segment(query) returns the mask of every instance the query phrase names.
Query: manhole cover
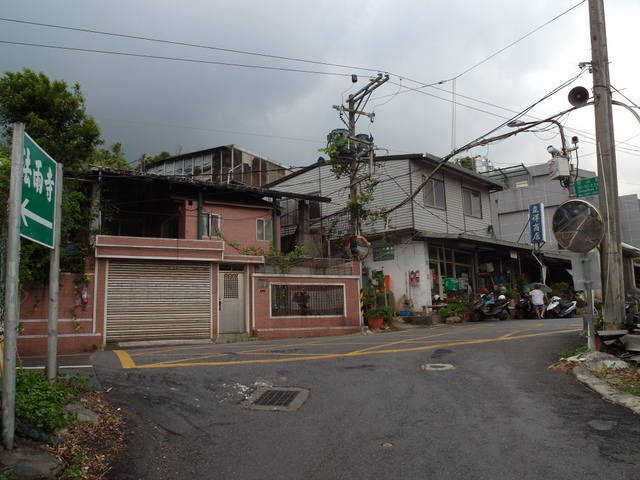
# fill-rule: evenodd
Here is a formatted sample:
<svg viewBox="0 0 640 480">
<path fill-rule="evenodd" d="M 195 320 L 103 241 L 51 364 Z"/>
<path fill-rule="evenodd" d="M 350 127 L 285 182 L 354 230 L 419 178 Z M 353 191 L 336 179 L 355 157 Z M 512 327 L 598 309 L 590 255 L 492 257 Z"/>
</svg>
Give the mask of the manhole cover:
<svg viewBox="0 0 640 480">
<path fill-rule="evenodd" d="M 309 393 L 308 390 L 297 388 L 259 388 L 248 397 L 244 405 L 250 409 L 258 410 L 277 411 L 275 410 L 286 411 L 296 411 L 308 397 Z"/>
</svg>

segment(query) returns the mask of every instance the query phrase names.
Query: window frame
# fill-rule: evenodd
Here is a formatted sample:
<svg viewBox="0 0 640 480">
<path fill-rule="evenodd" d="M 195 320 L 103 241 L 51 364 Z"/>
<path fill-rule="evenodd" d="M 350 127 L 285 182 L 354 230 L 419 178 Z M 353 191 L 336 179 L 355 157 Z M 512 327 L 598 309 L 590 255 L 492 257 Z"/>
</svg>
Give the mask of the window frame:
<svg viewBox="0 0 640 480">
<path fill-rule="evenodd" d="M 442 210 L 446 210 L 446 205 L 445 184 L 444 180 L 431 178 L 427 184 L 423 188 L 423 201 L 424 205 L 428 207 L 437 208 Z M 437 186 L 441 188 L 442 205 L 438 204 Z M 426 179 L 428 175 L 422 175 L 423 183 Z M 431 196 L 431 199 L 427 198 Z"/>
<path fill-rule="evenodd" d="M 372 247 L 373 251 L 373 261 L 391 261 L 395 260 L 395 245 L 377 245 Z"/>
<path fill-rule="evenodd" d="M 261 218 L 256 218 L 256 241 L 262 241 L 273 242 L 273 219 Z M 262 232 L 262 235 L 259 234 Z"/>
<path fill-rule="evenodd" d="M 218 214 L 207 212 L 202 212 L 202 217 L 201 215 L 202 222 L 201 226 L 202 230 L 202 237 L 220 237 L 221 229 L 221 216 Z M 212 222 L 214 218 L 216 221 L 217 227 L 215 230 L 215 234 L 211 234 L 213 230 L 212 227 Z"/>
<path fill-rule="evenodd" d="M 305 316 L 346 317 L 347 307 L 346 292 L 348 287 L 343 283 L 325 283 L 321 284 L 309 283 L 288 283 L 272 282 L 269 286 L 269 314 L 271 318 L 298 317 Z"/>
<path fill-rule="evenodd" d="M 482 195 L 480 191 L 464 187 L 462 189 L 462 199 L 463 215 L 470 216 L 476 218 L 483 218 L 482 205 Z M 477 214 L 474 210 L 474 206 L 477 203 Z M 467 204 L 468 203 L 471 211 L 468 211 Z M 477 198 L 477 202 L 473 201 L 474 198 Z M 469 200 L 467 203 L 466 197 L 468 196 Z M 477 193 L 477 196 L 473 195 Z"/>
</svg>

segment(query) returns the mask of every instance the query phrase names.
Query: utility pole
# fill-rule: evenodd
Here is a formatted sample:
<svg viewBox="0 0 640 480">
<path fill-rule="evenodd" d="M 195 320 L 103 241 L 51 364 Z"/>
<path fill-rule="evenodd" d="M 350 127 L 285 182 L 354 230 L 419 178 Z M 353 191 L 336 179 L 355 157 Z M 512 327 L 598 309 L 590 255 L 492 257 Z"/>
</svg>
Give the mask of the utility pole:
<svg viewBox="0 0 640 480">
<path fill-rule="evenodd" d="M 595 114 L 596 150 L 599 180 L 600 184 L 599 202 L 605 228 L 605 233 L 601 248 L 601 262 L 603 290 L 603 315 L 606 329 L 620 329 L 624 318 L 624 286 L 618 198 L 617 171 L 615 151 L 615 143 L 612 113 L 612 102 L 603 0 L 589 0 L 590 33 L 592 50 L 592 61 L 593 87 Z"/>
<path fill-rule="evenodd" d="M 348 124 L 349 150 L 351 159 L 350 164 L 350 188 L 349 201 L 354 203 L 357 199 L 358 191 L 357 177 L 358 161 L 356 154 L 356 126 L 357 116 L 362 115 L 368 116 L 372 120 L 374 115 L 359 110 L 364 100 L 376 89 L 385 83 L 389 80 L 389 74 L 378 73 L 377 77 L 372 77 L 367 85 L 354 94 L 348 96 L 348 107 L 345 109 L 348 114 Z M 357 228 L 357 214 L 352 209 L 350 219 L 350 236 L 358 235 Z M 333 108 L 342 108 L 335 106 Z"/>
</svg>

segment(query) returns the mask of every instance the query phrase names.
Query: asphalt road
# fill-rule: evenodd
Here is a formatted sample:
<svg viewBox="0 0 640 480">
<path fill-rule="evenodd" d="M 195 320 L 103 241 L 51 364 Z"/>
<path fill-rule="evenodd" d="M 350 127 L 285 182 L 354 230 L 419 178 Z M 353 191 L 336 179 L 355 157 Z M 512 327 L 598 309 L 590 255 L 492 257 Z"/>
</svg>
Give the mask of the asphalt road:
<svg viewBox="0 0 640 480">
<path fill-rule="evenodd" d="M 128 453 L 108 478 L 121 480 L 144 479 L 281 479 L 320 480 L 343 479 L 584 479 L 640 478 L 640 418 L 624 408 L 608 403 L 567 374 L 548 369 L 557 359 L 558 351 L 580 344 L 581 319 L 525 320 L 453 325 L 377 334 L 223 345 L 164 347 L 94 353 L 89 357 L 101 387 L 113 387 L 108 395 L 111 402 L 126 412 L 131 434 Z M 260 388 L 294 387 L 309 393 L 296 411 L 266 411 L 247 408 L 248 395 Z"/>
</svg>

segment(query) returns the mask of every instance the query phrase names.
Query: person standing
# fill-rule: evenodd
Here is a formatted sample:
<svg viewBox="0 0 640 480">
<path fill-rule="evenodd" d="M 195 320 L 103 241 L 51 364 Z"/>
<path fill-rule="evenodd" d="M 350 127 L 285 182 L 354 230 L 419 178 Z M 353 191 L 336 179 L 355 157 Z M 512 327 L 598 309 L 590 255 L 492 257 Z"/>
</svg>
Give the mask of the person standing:
<svg viewBox="0 0 640 480">
<path fill-rule="evenodd" d="M 545 301 L 549 302 L 548 301 L 547 295 L 540 289 L 538 284 L 536 284 L 529 294 L 534 308 L 537 316 L 540 319 L 544 318 L 544 316 L 546 309 L 545 305 Z"/>
</svg>

